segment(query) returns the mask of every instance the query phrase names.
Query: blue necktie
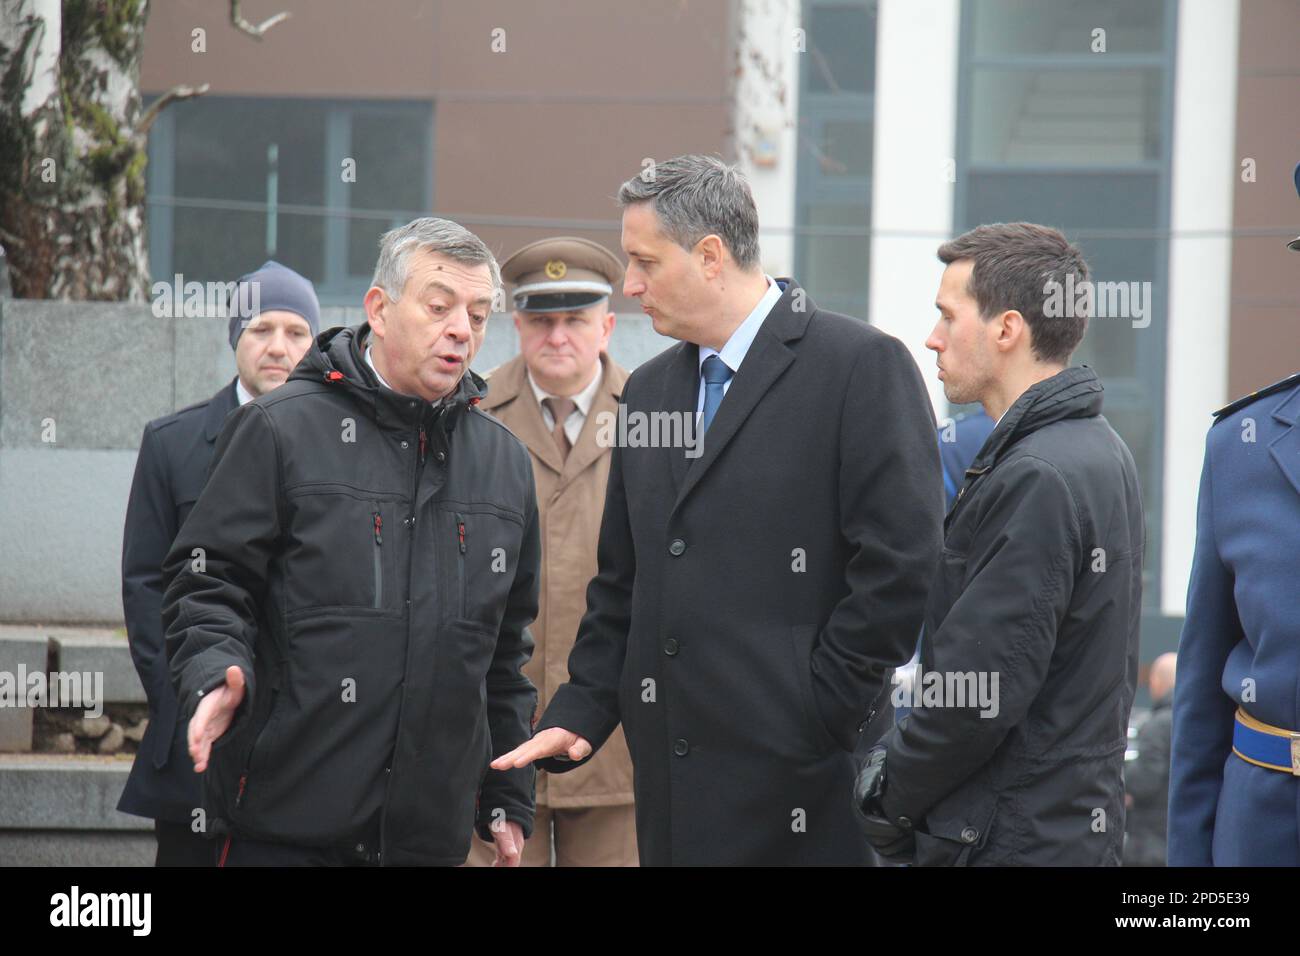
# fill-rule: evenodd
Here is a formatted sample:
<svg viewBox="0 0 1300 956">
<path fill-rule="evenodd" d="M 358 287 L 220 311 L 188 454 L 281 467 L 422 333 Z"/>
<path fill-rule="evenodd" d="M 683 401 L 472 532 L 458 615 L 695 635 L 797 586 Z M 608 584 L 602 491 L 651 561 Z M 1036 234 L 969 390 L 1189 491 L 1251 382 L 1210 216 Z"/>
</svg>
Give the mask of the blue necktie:
<svg viewBox="0 0 1300 956">
<path fill-rule="evenodd" d="M 709 427 L 723 399 L 725 385 L 731 378 L 734 372 L 716 355 L 711 355 L 704 360 L 702 367 L 702 375 L 705 385 L 705 394 L 703 410 L 699 428 L 700 436 L 704 435 Z"/>
</svg>

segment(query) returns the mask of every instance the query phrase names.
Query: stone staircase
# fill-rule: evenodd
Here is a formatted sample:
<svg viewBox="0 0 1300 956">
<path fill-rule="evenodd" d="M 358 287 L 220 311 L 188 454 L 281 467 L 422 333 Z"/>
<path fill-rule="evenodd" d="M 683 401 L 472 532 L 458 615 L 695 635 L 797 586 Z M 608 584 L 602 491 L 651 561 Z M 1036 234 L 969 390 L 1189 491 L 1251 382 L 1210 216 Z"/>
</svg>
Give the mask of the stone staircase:
<svg viewBox="0 0 1300 956">
<path fill-rule="evenodd" d="M 155 848 L 151 820 L 119 813 L 115 808 L 133 761 L 135 745 L 143 731 L 146 698 L 134 668 L 124 633 L 119 629 L 0 624 L 0 866 L 51 865 L 105 866 L 152 865 Z M 79 675 L 80 704 L 92 703 L 104 713 L 87 717 L 83 708 L 52 708 L 55 681 L 50 675 Z M 50 686 L 44 699 L 30 696 L 33 686 L 42 682 Z M 32 675 L 40 673 L 46 679 L 33 682 Z"/>
</svg>

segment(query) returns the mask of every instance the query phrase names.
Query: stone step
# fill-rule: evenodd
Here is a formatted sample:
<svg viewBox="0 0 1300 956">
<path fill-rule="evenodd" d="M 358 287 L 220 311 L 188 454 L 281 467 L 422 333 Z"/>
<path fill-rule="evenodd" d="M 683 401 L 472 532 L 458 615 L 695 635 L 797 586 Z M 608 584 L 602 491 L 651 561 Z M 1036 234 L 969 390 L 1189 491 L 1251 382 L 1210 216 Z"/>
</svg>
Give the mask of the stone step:
<svg viewBox="0 0 1300 956">
<path fill-rule="evenodd" d="M 12 675 L 8 679 L 15 682 L 21 669 L 29 673 L 46 670 L 48 666 L 49 642 L 47 636 L 38 630 L 16 627 L 0 627 L 0 673 Z M 0 704 L 0 753 L 31 751 L 33 742 L 33 710 L 29 707 Z M 16 693 L 24 690 L 15 685 L 12 690 Z"/>
<path fill-rule="evenodd" d="M 19 663 L 23 664 L 28 675 L 37 669 L 47 669 L 69 675 L 82 675 L 81 682 L 91 681 L 81 692 L 89 696 L 98 680 L 103 703 L 146 703 L 147 699 L 134 666 L 124 629 L 35 625 L 0 625 L 0 671 L 17 676 Z M 47 645 L 44 654 L 37 649 L 42 645 Z"/>
<path fill-rule="evenodd" d="M 133 762 L 131 756 L 109 757 L 82 755 L 0 754 L 0 830 L 152 830 L 152 820 L 119 812 L 116 808 Z"/>
</svg>

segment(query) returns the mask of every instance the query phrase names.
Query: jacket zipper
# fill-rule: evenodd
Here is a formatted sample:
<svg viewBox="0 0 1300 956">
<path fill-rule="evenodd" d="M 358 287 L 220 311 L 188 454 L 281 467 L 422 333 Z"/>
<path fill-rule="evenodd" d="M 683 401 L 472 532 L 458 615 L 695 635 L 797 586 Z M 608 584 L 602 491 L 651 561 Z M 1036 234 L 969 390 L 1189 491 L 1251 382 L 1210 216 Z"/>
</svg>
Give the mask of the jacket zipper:
<svg viewBox="0 0 1300 956">
<path fill-rule="evenodd" d="M 418 457 L 413 473 L 413 484 L 411 497 L 412 517 L 411 531 L 408 537 L 408 558 L 413 559 L 414 551 L 416 510 L 420 481 L 426 457 L 428 440 L 425 428 L 421 423 L 418 433 Z M 392 766 L 386 768 L 385 790 L 380 822 L 380 846 L 377 861 L 382 865 L 386 850 L 386 819 L 392 775 Z M 407 640 L 409 648 L 411 621 L 411 614 L 408 601 L 406 617 L 408 631 Z M 396 732 L 400 733 L 402 710 L 402 700 L 399 696 L 399 708 Z M 433 576 L 436 581 L 436 562 L 433 568 Z M 409 590 L 409 564 L 408 566 L 408 594 Z M 393 756 L 396 757 L 396 742 Z M 378 537 L 378 526 L 376 532 Z"/>
<path fill-rule="evenodd" d="M 375 511 L 372 516 L 372 524 L 374 540 L 373 554 L 374 558 L 374 606 L 377 610 L 383 606 L 382 596 L 383 592 L 382 563 L 382 517 L 379 511 Z"/>
<path fill-rule="evenodd" d="M 279 688 L 278 678 L 271 688 L 271 701 L 266 720 L 258 732 L 250 748 L 244 763 L 244 767 L 239 778 L 238 789 L 235 804 L 236 809 L 241 808 L 246 794 L 247 782 L 254 756 L 269 726 L 274 713 L 275 704 Z"/>
<path fill-rule="evenodd" d="M 458 513 L 455 516 L 457 533 L 458 549 L 459 618 L 464 618 L 466 614 L 466 585 L 465 572 L 466 536 L 466 524 L 464 516 Z"/>
</svg>

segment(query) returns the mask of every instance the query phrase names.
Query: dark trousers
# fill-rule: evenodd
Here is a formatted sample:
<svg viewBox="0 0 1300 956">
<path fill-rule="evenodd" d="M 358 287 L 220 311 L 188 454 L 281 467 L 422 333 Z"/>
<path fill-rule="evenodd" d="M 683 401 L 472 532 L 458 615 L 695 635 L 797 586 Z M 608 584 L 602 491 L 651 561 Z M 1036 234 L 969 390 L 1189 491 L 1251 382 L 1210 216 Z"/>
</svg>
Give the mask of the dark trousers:
<svg viewBox="0 0 1300 956">
<path fill-rule="evenodd" d="M 157 844 L 156 867 L 213 867 L 213 842 L 194 832 L 188 824 L 161 820 L 155 820 L 155 829 Z"/>
<path fill-rule="evenodd" d="M 217 867 L 262 866 L 282 867 L 305 866 L 328 867 L 379 866 L 380 818 L 377 812 L 368 826 L 363 829 L 363 834 L 345 845 L 332 847 L 317 847 L 257 841 L 234 834 L 214 840 Z M 209 860 L 213 851 L 209 849 Z"/>
<path fill-rule="evenodd" d="M 259 866 L 282 867 L 319 867 L 378 866 L 378 855 L 368 847 L 360 852 L 353 848 L 313 847 L 249 840 L 236 835 L 215 840 L 217 867 L 255 867 Z"/>
</svg>

